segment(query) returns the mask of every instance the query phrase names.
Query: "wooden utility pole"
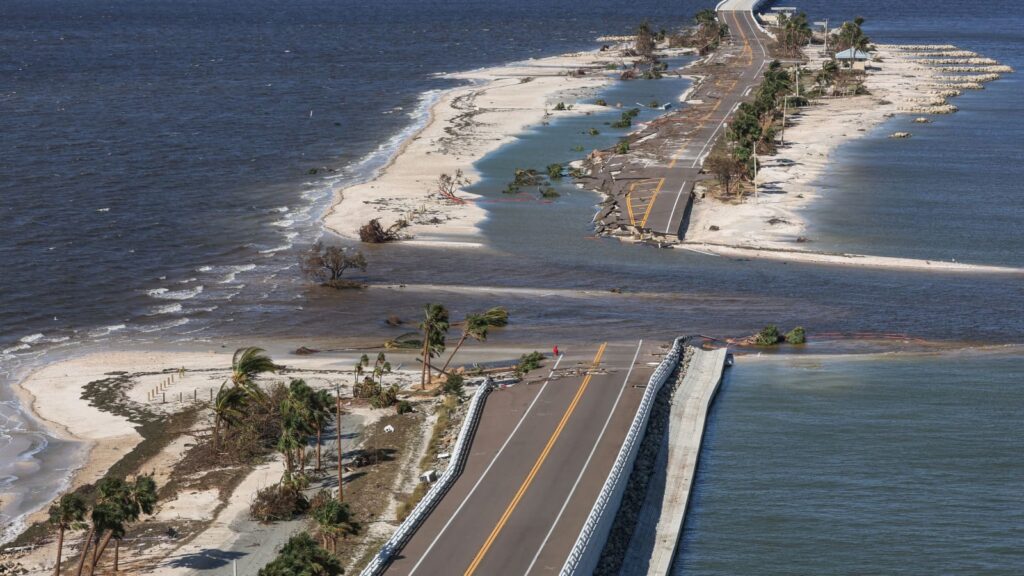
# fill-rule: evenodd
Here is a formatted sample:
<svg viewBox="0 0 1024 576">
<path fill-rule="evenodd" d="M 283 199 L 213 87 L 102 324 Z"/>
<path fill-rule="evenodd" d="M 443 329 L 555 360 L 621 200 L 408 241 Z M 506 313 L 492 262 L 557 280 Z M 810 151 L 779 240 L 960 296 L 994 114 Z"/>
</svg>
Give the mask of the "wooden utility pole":
<svg viewBox="0 0 1024 576">
<path fill-rule="evenodd" d="M 337 469 L 338 491 L 338 498 L 339 502 L 344 502 L 343 485 L 343 471 L 341 439 L 341 406 L 340 385 L 336 385 L 336 428 L 337 450 Z"/>
</svg>

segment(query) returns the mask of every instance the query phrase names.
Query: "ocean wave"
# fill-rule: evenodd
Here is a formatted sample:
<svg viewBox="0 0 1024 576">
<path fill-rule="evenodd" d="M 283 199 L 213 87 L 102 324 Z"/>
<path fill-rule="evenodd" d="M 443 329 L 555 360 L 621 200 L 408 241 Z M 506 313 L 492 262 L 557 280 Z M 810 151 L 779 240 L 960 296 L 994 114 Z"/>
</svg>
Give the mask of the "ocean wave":
<svg viewBox="0 0 1024 576">
<path fill-rule="evenodd" d="M 289 249 L 294 245 L 290 242 L 283 245 L 278 246 L 266 249 L 260 250 L 259 251 L 260 254 L 271 254 Z"/>
<path fill-rule="evenodd" d="M 376 149 L 368 153 L 359 160 L 345 168 L 343 178 L 350 182 L 343 184 L 346 186 L 372 179 L 391 159 L 406 141 L 422 129 L 429 122 L 431 108 L 439 101 L 446 90 L 436 89 L 420 93 L 417 105 L 406 114 L 415 121 L 379 145 Z"/>
<path fill-rule="evenodd" d="M 104 327 L 98 328 L 89 332 L 88 335 L 91 337 L 99 337 L 106 336 L 114 332 L 120 331 L 126 329 L 127 326 L 124 324 L 120 324 L 116 325 L 112 325 Z"/>
<path fill-rule="evenodd" d="M 16 352 L 26 350 L 31 348 L 30 344 L 21 343 L 14 346 L 3 349 L 0 353 L 4 355 L 10 355 Z"/>
<path fill-rule="evenodd" d="M 185 325 L 191 321 L 187 318 L 180 318 L 175 320 L 158 324 L 138 328 L 138 331 L 144 333 L 149 333 L 166 330 L 175 327 Z"/>
<path fill-rule="evenodd" d="M 190 299 L 202 293 L 205 287 L 202 284 L 191 289 L 175 291 L 172 291 L 166 288 L 159 288 L 146 291 L 149 296 L 160 299 L 179 300 L 183 300 Z"/>
<path fill-rule="evenodd" d="M 287 206 L 283 206 L 279 207 L 273 208 L 269 211 L 273 212 L 284 213 L 288 211 L 289 207 Z"/>
<path fill-rule="evenodd" d="M 180 313 L 182 310 L 182 305 L 178 303 L 163 305 L 152 307 L 147 315 L 156 315 Z"/>
<path fill-rule="evenodd" d="M 226 272 L 225 277 L 217 283 L 224 284 L 234 283 L 237 273 L 254 270 L 257 266 L 254 264 L 247 264 L 245 265 L 240 265 L 220 267 L 219 270 Z"/>
<path fill-rule="evenodd" d="M 38 333 L 23 337 L 19 341 L 20 343 L 29 345 L 37 343 L 58 343 L 70 340 L 70 337 L 66 336 L 51 337 L 47 337 L 42 333 Z"/>
</svg>

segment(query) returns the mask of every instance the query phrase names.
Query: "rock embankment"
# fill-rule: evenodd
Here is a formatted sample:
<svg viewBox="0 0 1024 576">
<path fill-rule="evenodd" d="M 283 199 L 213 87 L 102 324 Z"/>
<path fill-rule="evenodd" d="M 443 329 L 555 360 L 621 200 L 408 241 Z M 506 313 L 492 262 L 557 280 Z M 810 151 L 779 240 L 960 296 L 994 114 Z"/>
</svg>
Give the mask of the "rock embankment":
<svg viewBox="0 0 1024 576">
<path fill-rule="evenodd" d="M 686 347 L 679 367 L 656 397 L 642 442 L 619 509 L 595 572 L 595 576 L 614 576 L 619 574 L 647 496 L 651 479 L 656 477 L 655 472 L 659 464 L 671 411 L 673 394 L 684 377 L 694 353 L 693 348 Z"/>
</svg>

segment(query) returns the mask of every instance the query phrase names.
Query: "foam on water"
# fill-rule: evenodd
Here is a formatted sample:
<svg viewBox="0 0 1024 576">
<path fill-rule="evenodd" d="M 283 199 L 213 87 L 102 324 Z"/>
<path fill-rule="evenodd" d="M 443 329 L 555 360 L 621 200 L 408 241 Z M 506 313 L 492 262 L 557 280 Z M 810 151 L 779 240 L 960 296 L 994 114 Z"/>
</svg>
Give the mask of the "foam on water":
<svg viewBox="0 0 1024 576">
<path fill-rule="evenodd" d="M 172 291 L 166 288 L 160 288 L 149 290 L 145 293 L 154 298 L 173 300 L 184 300 L 193 298 L 202 293 L 204 289 L 203 284 L 191 289 Z"/>
<path fill-rule="evenodd" d="M 124 324 L 118 324 L 98 328 L 88 332 L 88 336 L 95 338 L 107 336 L 115 332 L 118 332 L 126 329 L 128 327 Z"/>
<path fill-rule="evenodd" d="M 178 303 L 172 303 L 174 304 L 161 305 L 153 307 L 150 310 L 149 315 L 153 315 L 172 314 L 179 313 L 183 310 L 182 304 Z"/>
</svg>

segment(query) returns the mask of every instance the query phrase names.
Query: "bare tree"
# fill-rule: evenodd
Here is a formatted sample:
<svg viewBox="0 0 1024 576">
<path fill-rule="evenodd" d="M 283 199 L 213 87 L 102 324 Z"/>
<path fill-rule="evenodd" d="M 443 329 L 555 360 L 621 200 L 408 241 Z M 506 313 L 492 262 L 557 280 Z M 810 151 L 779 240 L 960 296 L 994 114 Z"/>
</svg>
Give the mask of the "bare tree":
<svg viewBox="0 0 1024 576">
<path fill-rule="evenodd" d="M 639 26 L 636 33 L 635 46 L 636 53 L 646 62 L 654 62 L 654 53 L 656 46 L 656 41 L 655 36 L 648 22 L 644 21 Z"/>
<path fill-rule="evenodd" d="M 724 196 L 729 196 L 733 182 L 737 181 L 747 172 L 744 163 L 727 152 L 719 150 L 709 156 L 705 162 L 704 167 L 709 173 L 714 174 L 719 182 L 724 187 Z"/>
<path fill-rule="evenodd" d="M 310 279 L 331 287 L 355 287 L 359 284 L 341 280 L 343 273 L 350 268 L 354 268 L 365 271 L 367 267 L 367 262 L 363 254 L 359 251 L 355 251 L 337 246 L 325 246 L 319 241 L 300 257 L 300 267 L 304 275 Z"/>
<path fill-rule="evenodd" d="M 457 169 L 453 176 L 443 172 L 439 177 L 437 183 L 437 193 L 444 199 L 460 204 L 465 204 L 466 201 L 456 196 L 456 191 L 470 183 L 469 179 L 465 177 L 461 169 Z"/>
</svg>

